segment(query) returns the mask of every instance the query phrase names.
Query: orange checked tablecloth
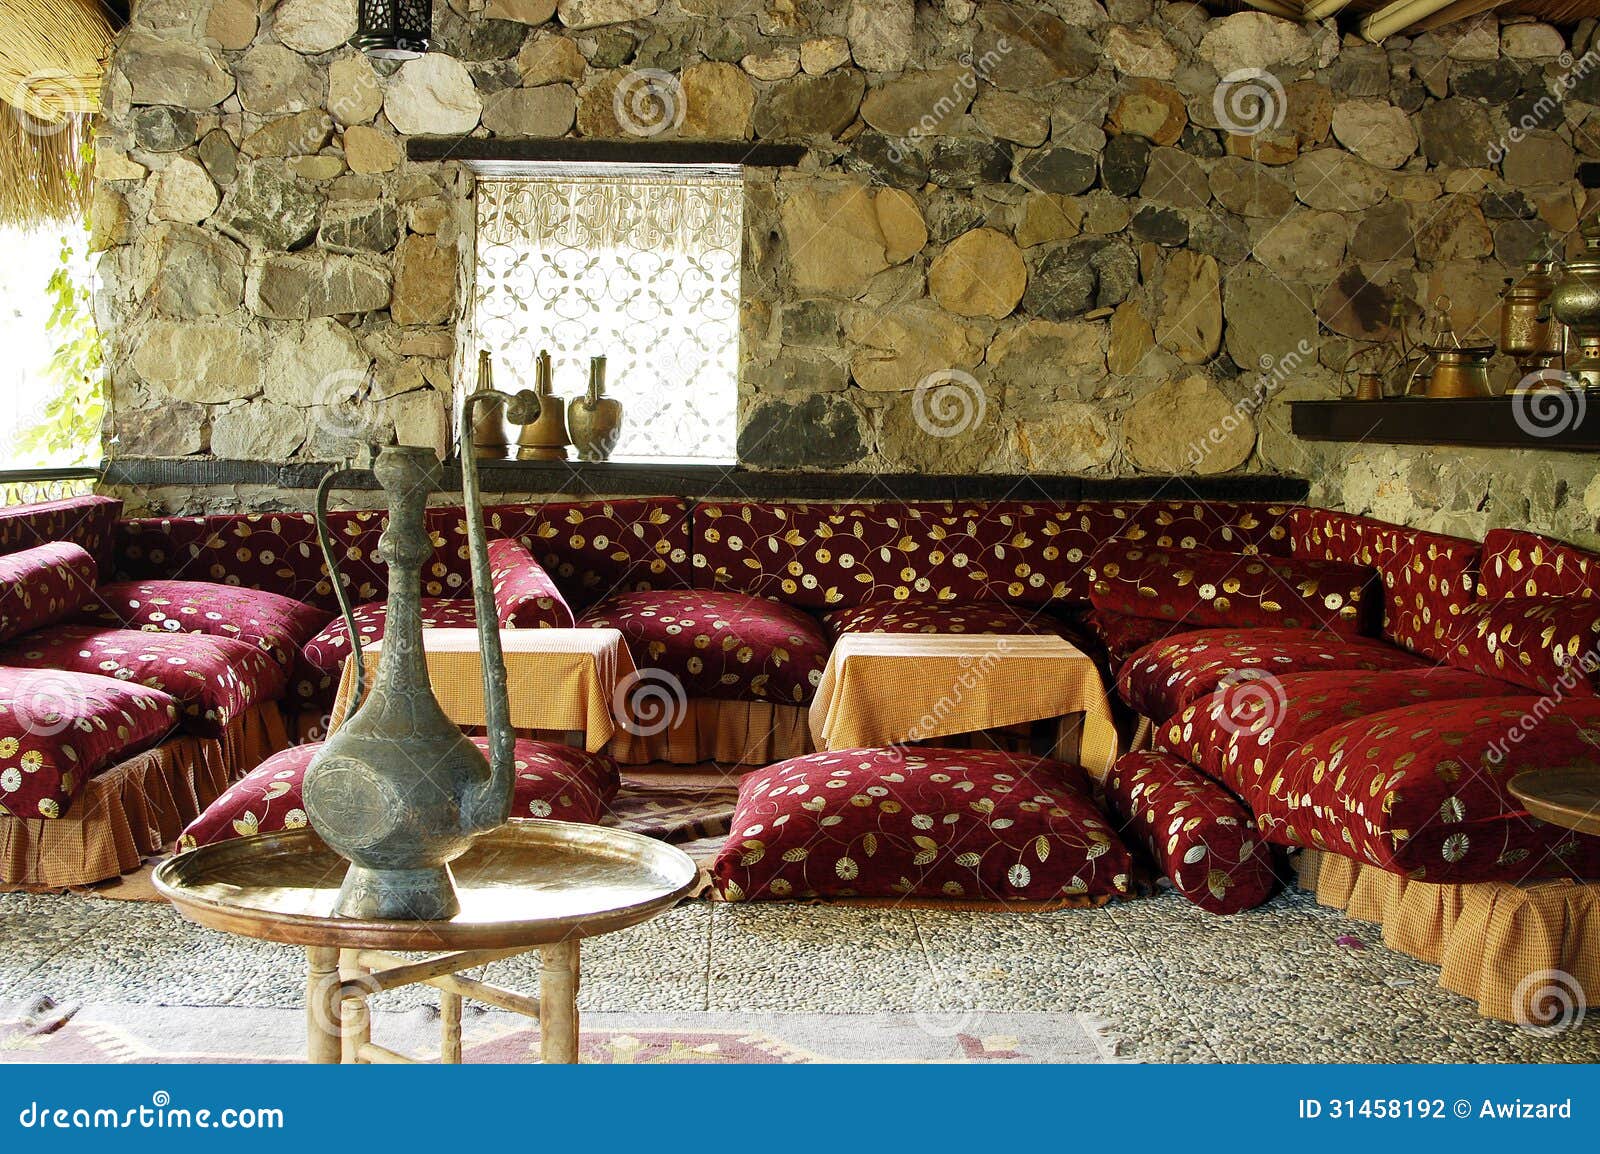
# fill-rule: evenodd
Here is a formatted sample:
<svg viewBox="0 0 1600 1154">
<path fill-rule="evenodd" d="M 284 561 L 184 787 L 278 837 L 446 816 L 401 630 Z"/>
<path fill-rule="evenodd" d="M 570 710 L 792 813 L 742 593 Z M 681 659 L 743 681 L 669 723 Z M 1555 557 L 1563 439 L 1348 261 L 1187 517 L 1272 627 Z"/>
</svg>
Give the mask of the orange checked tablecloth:
<svg viewBox="0 0 1600 1154">
<path fill-rule="evenodd" d="M 1094 662 L 1064 639 L 1044 636 L 965 635 L 847 634 L 834 646 L 810 711 L 810 729 L 819 749 L 877 747 L 1081 714 L 1080 762 L 1098 779 L 1108 772 L 1117 757 L 1117 737 L 1104 685 Z"/>
<path fill-rule="evenodd" d="M 503 629 L 500 634 L 507 669 L 511 720 L 515 729 L 554 730 L 585 734 L 583 745 L 591 753 L 605 748 L 616 730 L 611 705 L 619 687 L 636 673 L 632 656 L 617 629 Z M 486 724 L 484 690 L 477 631 L 468 629 L 425 629 L 424 646 L 432 686 L 447 716 L 462 726 Z M 354 664 L 347 659 L 332 714 L 332 728 L 342 722 L 354 691 Z M 375 672 L 382 649 L 382 640 L 364 645 L 363 652 L 370 678 Z"/>
</svg>

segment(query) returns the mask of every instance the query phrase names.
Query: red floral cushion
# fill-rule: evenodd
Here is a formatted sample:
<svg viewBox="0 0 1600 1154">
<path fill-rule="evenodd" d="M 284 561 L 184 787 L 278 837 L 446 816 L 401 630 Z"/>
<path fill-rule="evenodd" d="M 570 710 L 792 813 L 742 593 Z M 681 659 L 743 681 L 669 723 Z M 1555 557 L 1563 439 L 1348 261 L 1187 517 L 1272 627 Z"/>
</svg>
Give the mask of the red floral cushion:
<svg viewBox="0 0 1600 1154">
<path fill-rule="evenodd" d="M 1376 584 L 1374 570 L 1341 562 L 1256 556 L 1207 550 L 1184 550 L 1153 547 L 1116 539 L 1101 545 L 1090 559 L 1091 601 L 1097 610 L 1210 626 L 1318 629 L 1351 637 L 1375 632 L 1376 620 L 1368 590 Z"/>
<path fill-rule="evenodd" d="M 1258 830 L 1249 810 L 1219 784 L 1186 763 L 1160 753 L 1138 752 L 1121 756 L 1104 782 L 1106 804 L 1124 839 L 1144 846 L 1179 893 L 1198 906 L 1213 913 L 1230 914 L 1253 908 L 1268 900 L 1278 887 L 1271 852 Z"/>
<path fill-rule="evenodd" d="M 0 508 L 0 554 L 9 554 L 40 545 L 63 542 L 79 545 L 95 559 L 100 574 L 110 576 L 116 531 L 123 504 L 120 499 L 96 495 L 86 495 L 50 501 Z"/>
<path fill-rule="evenodd" d="M 45 544 L 0 557 L 0 641 L 8 640 L 66 619 L 93 600 L 98 574 L 96 561 L 80 545 L 62 542 Z"/>
<path fill-rule="evenodd" d="M 178 724 L 178 704 L 168 693 L 102 676 L 49 669 L 41 670 L 0 667 L 0 813 L 23 818 L 58 818 L 81 793 L 88 779 L 101 771 L 160 743 Z"/>
<path fill-rule="evenodd" d="M 1082 770 L 1064 763 L 997 752 L 920 748 L 906 751 L 863 749 L 813 754 L 779 763 L 743 777 L 729 838 L 711 870 L 717 891 L 727 900 L 835 896 L 964 898 L 1004 901 L 1077 900 L 1091 905 L 1135 893 L 1136 875 L 1131 857 L 1087 798 Z"/>
<path fill-rule="evenodd" d="M 1494 529 L 1485 534 L 1478 588 L 1479 596 L 1487 599 L 1550 597 L 1600 597 L 1600 555 L 1522 530 Z"/>
<path fill-rule="evenodd" d="M 291 681 L 293 698 L 304 705 L 326 706 L 331 705 L 344 664 L 352 652 L 345 618 L 340 613 L 302 647 Z M 423 628 L 476 628 L 476 618 L 473 599 L 444 599 L 423 597 L 420 603 Z M 385 636 L 387 602 L 374 602 L 356 606 L 353 611 L 363 646 Z"/>
<path fill-rule="evenodd" d="M 194 634 L 159 634 L 133 630 L 118 630 L 89 625 L 65 625 L 0 649 L 0 665 L 95 674 L 162 690 L 180 703 L 182 725 L 191 732 L 215 737 L 249 708 L 281 699 L 287 679 L 283 668 L 266 653 L 240 640 Z"/>
<path fill-rule="evenodd" d="M 657 668 L 678 679 L 689 696 L 729 700 L 761 700 L 793 705 L 809 704 L 821 677 L 830 648 L 814 619 L 797 609 L 761 598 L 700 590 L 627 593 L 605 600 L 579 618 L 579 627 L 615 628 L 623 632 L 639 669 Z"/>
<path fill-rule="evenodd" d="M 1319 631 L 1276 629 L 1204 629 L 1155 643 L 1135 653 L 1120 669 L 1117 680 L 1119 696 L 1138 713 L 1160 724 L 1180 711 L 1186 705 L 1213 691 L 1224 679 L 1236 679 L 1245 671 L 1276 676 L 1309 671 L 1417 669 L 1427 664 L 1405 651 L 1378 641 L 1340 637 Z"/>
<path fill-rule="evenodd" d="M 545 741 L 517 740 L 512 818 L 541 818 L 589 824 L 600 822 L 621 784 L 618 769 L 611 757 Z M 182 832 L 177 847 L 180 852 L 236 837 L 278 832 L 307 825 L 301 791 L 305 770 L 323 743 L 317 742 L 292 747 L 273 756 L 225 792 Z M 487 755 L 487 738 L 472 738 Z"/>
<path fill-rule="evenodd" d="M 108 626 L 169 633 L 193 633 L 232 638 L 246 642 L 271 655 L 286 670 L 292 667 L 302 646 L 328 622 L 329 612 L 275 593 L 206 582 L 153 580 L 115 583 L 100 587 L 97 603 L 86 616 Z"/>
<path fill-rule="evenodd" d="M 1460 612 L 1475 599 L 1480 548 L 1476 542 L 1407 528 L 1344 513 L 1297 507 L 1290 516 L 1294 557 L 1352 562 L 1379 570 L 1384 586 L 1383 638 L 1439 662 L 1446 660 Z"/>
<path fill-rule="evenodd" d="M 500 625 L 504 628 L 571 628 L 575 623 L 573 614 L 559 590 L 544 569 L 520 541 L 501 538 L 488 543 L 490 568 Z"/>
<path fill-rule="evenodd" d="M 1600 698 L 1555 703 L 1532 696 L 1450 701 L 1390 710 L 1328 728 L 1305 743 L 1282 767 L 1268 794 L 1255 806 L 1258 824 L 1274 843 L 1323 849 L 1421 881 L 1441 884 L 1498 881 L 1515 883 L 1551 876 L 1600 877 L 1600 838 L 1583 836 L 1533 819 L 1508 792 L 1505 785 L 1521 771 L 1538 768 L 1600 765 Z"/>
<path fill-rule="evenodd" d="M 1084 624 L 1106 653 L 1109 667 L 1113 674 L 1138 650 L 1153 643 L 1196 630 L 1199 626 L 1155 618 L 1139 617 L 1092 608 L 1083 618 Z"/>
<path fill-rule="evenodd" d="M 1046 634 L 1063 632 L 1063 623 L 1035 607 L 1005 605 L 997 602 L 914 601 L 875 602 L 823 614 L 823 623 L 835 639 L 848 633 L 996 634 Z"/>
<path fill-rule="evenodd" d="M 1306 741 L 1334 725 L 1404 705 L 1505 696 L 1509 689 L 1505 682 L 1447 668 L 1393 670 L 1386 672 L 1348 671 L 1246 675 L 1222 680 L 1211 692 L 1193 701 L 1155 733 L 1158 746 L 1196 765 L 1254 806 L 1271 782 L 1278 767 Z"/>
<path fill-rule="evenodd" d="M 1595 696 L 1596 674 L 1600 669 L 1600 598 L 1568 597 L 1481 601 L 1466 608 L 1460 616 L 1448 663 L 1458 668 L 1501 679 L 1535 691 L 1562 696 Z"/>
</svg>

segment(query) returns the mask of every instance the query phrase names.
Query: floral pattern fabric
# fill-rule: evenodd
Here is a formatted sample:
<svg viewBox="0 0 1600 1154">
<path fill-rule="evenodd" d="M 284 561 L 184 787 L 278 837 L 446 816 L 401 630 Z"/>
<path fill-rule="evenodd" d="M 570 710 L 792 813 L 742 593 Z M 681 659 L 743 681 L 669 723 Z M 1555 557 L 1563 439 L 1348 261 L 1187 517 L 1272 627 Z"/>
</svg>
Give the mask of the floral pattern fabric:
<svg viewBox="0 0 1600 1154">
<path fill-rule="evenodd" d="M 345 618 L 341 614 L 334 617 L 323 630 L 303 645 L 291 681 L 293 699 L 304 706 L 331 707 L 344 665 L 352 651 Z M 476 628 L 475 602 L 471 599 L 446 599 L 423 597 L 420 604 L 423 628 Z M 387 602 L 373 602 L 354 607 L 353 616 L 363 645 L 382 639 L 386 629 Z"/>
<path fill-rule="evenodd" d="M 83 496 L 16 506 L 0 509 L 0 554 L 9 554 L 44 544 L 69 543 L 80 546 L 93 557 L 101 576 L 110 576 L 119 516 L 123 507 L 122 500 L 98 495 Z"/>
<path fill-rule="evenodd" d="M 0 667 L 0 814 L 24 818 L 59 818 L 68 811 L 90 777 L 159 743 L 178 725 L 179 704 L 166 692 L 100 675 L 57 670 Z"/>
<path fill-rule="evenodd" d="M 791 705 L 808 704 L 815 695 L 830 648 L 816 621 L 793 607 L 755 597 L 705 591 L 661 591 L 622 594 L 599 604 L 580 618 L 579 627 L 616 628 L 623 634 L 641 673 L 656 668 L 680 681 L 688 697 L 767 701 Z"/>
<path fill-rule="evenodd" d="M 1424 668 L 1427 664 L 1406 651 L 1377 641 L 1340 637 L 1317 631 L 1278 629 L 1204 629 L 1154 643 L 1132 655 L 1117 674 L 1117 692 L 1134 711 L 1160 724 L 1191 703 L 1214 691 L 1224 680 L 1256 679 L 1266 675 L 1277 677 L 1300 672 L 1350 670 L 1371 671 Z"/>
<path fill-rule="evenodd" d="M 87 551 L 78 544 L 59 542 L 38 546 L 0 557 L 0 641 L 7 641 L 66 619 L 93 600 L 98 576 L 97 564 Z"/>
<path fill-rule="evenodd" d="M 1255 806 L 1285 760 L 1296 753 L 1305 742 L 1330 727 L 1401 706 L 1420 706 L 1447 701 L 1502 697 L 1512 690 L 1505 682 L 1449 668 L 1419 670 L 1310 672 L 1224 682 L 1192 703 L 1155 732 L 1157 746 L 1189 761 Z"/>
<path fill-rule="evenodd" d="M 1475 600 L 1480 545 L 1463 539 L 1415 530 L 1344 513 L 1298 507 L 1291 514 L 1293 556 L 1349 562 L 1378 569 L 1384 586 L 1383 638 L 1439 662 L 1447 661 L 1460 613 Z"/>
<path fill-rule="evenodd" d="M 1600 598 L 1567 596 L 1481 601 L 1463 610 L 1448 661 L 1452 666 L 1496 678 L 1549 695 L 1595 697 L 1600 679 Z"/>
<path fill-rule="evenodd" d="M 1280 558 L 1205 550 L 1168 549 L 1115 539 L 1099 547 L 1090 559 L 1091 600 L 1096 610 L 1209 626 L 1256 627 L 1322 630 L 1351 637 L 1376 632 L 1377 619 L 1368 590 L 1376 584 L 1374 570 L 1341 562 Z"/>
<path fill-rule="evenodd" d="M 515 818 L 541 818 L 589 824 L 600 822 L 620 786 L 619 770 L 611 757 L 545 741 L 517 740 L 511 817 Z M 273 756 L 226 791 L 183 831 L 177 847 L 180 852 L 234 838 L 304 827 L 308 823 L 301 798 L 304 773 L 323 743 L 317 742 L 292 747 Z M 473 740 L 488 756 L 487 738 L 476 736 Z"/>
<path fill-rule="evenodd" d="M 494 594 L 501 628 L 571 628 L 576 623 L 572 612 L 560 591 L 544 569 L 520 541 L 502 538 L 488 542 L 488 554 Z"/>
<path fill-rule="evenodd" d="M 291 598 L 269 592 L 207 582 L 156 580 L 107 584 L 99 589 L 96 603 L 84 616 L 106 626 L 162 633 L 195 633 L 241 640 L 269 654 L 286 672 L 293 667 L 302 646 L 329 621 L 329 613 Z"/>
<path fill-rule="evenodd" d="M 179 703 L 183 728 L 195 733 L 215 737 L 249 708 L 281 699 L 286 683 L 285 671 L 268 654 L 240 640 L 194 634 L 159 634 L 133 630 L 113 630 L 90 625 L 64 625 L 0 648 L 0 666 L 92 674 L 161 690 Z"/>
<path fill-rule="evenodd" d="M 1478 588 L 1479 597 L 1495 600 L 1506 598 L 1566 597 L 1600 598 L 1600 556 L 1526 531 L 1511 529 L 1494 529 L 1485 534 Z"/>
<path fill-rule="evenodd" d="M 1084 626 L 1105 653 L 1109 669 L 1113 676 L 1134 653 L 1145 646 L 1185 633 L 1195 631 L 1199 626 L 1154 618 L 1138 617 L 1093 608 L 1083 618 Z"/>
<path fill-rule="evenodd" d="M 1177 891 L 1200 908 L 1219 914 L 1231 914 L 1259 906 L 1278 888 L 1271 854 L 1248 809 L 1220 785 L 1191 766 L 1161 753 L 1137 752 L 1121 756 L 1104 782 L 1106 804 L 1125 840 L 1142 845 Z"/>
<path fill-rule="evenodd" d="M 1546 877 L 1600 877 L 1600 840 L 1534 820 L 1507 790 L 1507 782 L 1526 769 L 1594 765 L 1600 742 L 1600 699 L 1572 700 L 1554 704 L 1531 695 L 1451 701 L 1389 710 L 1330 727 L 1308 741 L 1285 762 L 1254 807 L 1261 830 L 1275 843 L 1323 849 L 1421 881 L 1442 884 L 1500 881 L 1515 883 Z"/>
<path fill-rule="evenodd" d="M 1065 632 L 1064 623 L 1036 608 L 1021 606 L 1014 607 L 994 602 L 917 601 L 876 602 L 827 613 L 821 619 L 834 639 L 849 633 L 901 633 L 999 635 L 1011 634 L 1032 635 Z"/>
<path fill-rule="evenodd" d="M 714 886 L 726 901 L 822 897 L 916 897 L 1038 902 L 1067 899 L 1088 905 L 1133 895 L 1139 881 L 1131 856 L 1087 798 L 1082 770 L 1063 763 L 996 752 L 921 748 L 911 751 L 860 749 L 815 754 L 779 763 L 744 776 L 728 840 L 712 868 Z"/>
</svg>

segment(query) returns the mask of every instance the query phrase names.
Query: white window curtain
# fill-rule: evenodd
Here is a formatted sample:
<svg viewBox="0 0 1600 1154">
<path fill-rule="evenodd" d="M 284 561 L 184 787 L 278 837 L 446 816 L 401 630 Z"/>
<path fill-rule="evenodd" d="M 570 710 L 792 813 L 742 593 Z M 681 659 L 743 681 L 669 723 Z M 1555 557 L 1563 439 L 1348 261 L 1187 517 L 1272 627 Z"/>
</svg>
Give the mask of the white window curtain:
<svg viewBox="0 0 1600 1154">
<path fill-rule="evenodd" d="M 624 403 L 623 430 L 612 459 L 669 459 L 732 462 L 735 457 L 743 185 L 736 170 L 707 173 L 658 172 L 642 175 L 624 165 L 622 172 L 579 172 L 479 181 L 473 325 L 478 345 L 494 355 L 499 387 L 533 387 L 535 356 L 544 349 L 552 356 L 555 392 L 567 398 L 585 392 L 591 355 L 607 356 L 607 392 Z"/>
</svg>

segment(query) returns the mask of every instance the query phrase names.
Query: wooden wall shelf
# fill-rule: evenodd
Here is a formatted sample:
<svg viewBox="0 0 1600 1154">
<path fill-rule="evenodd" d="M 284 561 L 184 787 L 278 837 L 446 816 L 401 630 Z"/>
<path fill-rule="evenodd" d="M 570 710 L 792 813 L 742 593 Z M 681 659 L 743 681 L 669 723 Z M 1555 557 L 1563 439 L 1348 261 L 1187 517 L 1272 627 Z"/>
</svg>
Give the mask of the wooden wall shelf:
<svg viewBox="0 0 1600 1154">
<path fill-rule="evenodd" d="M 1294 434 L 1309 441 L 1364 442 L 1591 452 L 1600 452 L 1600 394 L 1548 394 L 1548 398 L 1513 396 L 1461 399 L 1396 398 L 1377 401 L 1292 401 L 1291 424 Z"/>
</svg>

